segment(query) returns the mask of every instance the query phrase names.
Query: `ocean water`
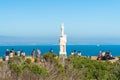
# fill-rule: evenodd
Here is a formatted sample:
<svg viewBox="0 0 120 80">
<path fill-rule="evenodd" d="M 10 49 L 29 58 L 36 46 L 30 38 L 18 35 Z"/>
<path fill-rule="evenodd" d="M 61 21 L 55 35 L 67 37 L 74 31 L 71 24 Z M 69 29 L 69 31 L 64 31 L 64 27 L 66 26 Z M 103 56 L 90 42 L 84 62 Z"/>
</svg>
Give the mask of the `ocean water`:
<svg viewBox="0 0 120 80">
<path fill-rule="evenodd" d="M 93 45 L 67 45 L 67 49 L 66 47 L 67 51 L 67 55 L 70 55 L 71 53 L 71 51 L 76 50 L 77 51 L 81 51 L 82 55 L 85 56 L 97 56 L 98 55 L 100 51 L 111 51 L 112 56 L 120 56 L 120 45 L 99 45 L 101 46 Z M 41 55 L 42 55 L 47 52 L 49 52 L 50 48 L 52 48 L 54 52 L 58 55 L 59 53 L 59 45 L 40 45 L 36 46 L 0 46 L 0 57 L 4 57 L 4 54 L 6 50 L 7 49 L 11 50 L 13 47 L 16 52 L 19 48 L 21 51 L 25 51 L 26 55 L 29 56 L 31 55 L 31 52 L 32 50 L 37 48 L 41 50 Z"/>
</svg>

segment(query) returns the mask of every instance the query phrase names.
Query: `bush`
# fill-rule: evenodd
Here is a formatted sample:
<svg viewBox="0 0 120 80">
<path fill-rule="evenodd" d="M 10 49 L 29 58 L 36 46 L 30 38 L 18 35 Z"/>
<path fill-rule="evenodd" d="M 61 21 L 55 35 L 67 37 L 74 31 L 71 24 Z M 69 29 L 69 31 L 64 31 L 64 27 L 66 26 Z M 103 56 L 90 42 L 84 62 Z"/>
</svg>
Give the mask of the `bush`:
<svg viewBox="0 0 120 80">
<path fill-rule="evenodd" d="M 0 66 L 3 66 L 3 62 L 0 62 Z"/>
<path fill-rule="evenodd" d="M 69 64 L 65 65 L 68 68 L 67 71 L 71 71 L 71 73 L 76 74 L 76 73 L 80 75 L 77 77 L 78 80 L 80 78 L 80 79 L 95 79 L 95 80 L 101 80 L 101 79 L 105 79 L 105 80 L 109 79 L 110 76 L 112 75 L 112 76 L 114 76 L 115 79 L 114 73 L 112 71 L 114 69 L 114 64 L 111 63 L 106 61 L 106 62 L 101 62 L 101 61 L 98 62 L 98 61 L 94 61 L 89 59 L 89 58 L 85 58 L 85 57 L 77 57 L 77 56 L 74 56 L 73 55 L 68 57 L 68 59 L 66 59 L 66 62 L 69 62 Z M 79 74 L 79 73 L 84 73 L 84 74 Z M 70 68 L 71 70 L 69 70 Z M 79 71 L 79 73 L 77 71 Z M 72 70 L 72 71 L 71 70 Z M 80 77 L 81 76 L 81 77 Z"/>
<path fill-rule="evenodd" d="M 22 74 L 22 67 L 17 65 L 18 64 L 11 64 L 9 65 L 11 70 L 12 70 L 16 73 L 17 73 L 18 76 L 21 72 Z"/>
<path fill-rule="evenodd" d="M 8 61 L 8 63 L 14 63 L 18 64 L 22 62 L 21 57 L 18 57 L 17 56 L 10 58 Z"/>
<path fill-rule="evenodd" d="M 25 64 L 30 64 L 31 62 L 31 58 L 30 60 L 29 58 L 25 60 Z"/>
<path fill-rule="evenodd" d="M 48 76 L 48 73 L 46 69 L 37 65 L 35 65 L 33 64 L 30 69 L 33 73 L 38 74 L 40 76 Z"/>
<path fill-rule="evenodd" d="M 118 57 L 120 61 L 120 56 L 118 56 Z"/>
<path fill-rule="evenodd" d="M 54 57 L 58 56 L 54 53 L 46 53 L 42 56 L 45 58 L 50 57 Z"/>
<path fill-rule="evenodd" d="M 49 59 L 53 60 L 57 55 L 54 53 L 45 53 L 43 56 L 43 57 L 47 62 Z"/>
</svg>

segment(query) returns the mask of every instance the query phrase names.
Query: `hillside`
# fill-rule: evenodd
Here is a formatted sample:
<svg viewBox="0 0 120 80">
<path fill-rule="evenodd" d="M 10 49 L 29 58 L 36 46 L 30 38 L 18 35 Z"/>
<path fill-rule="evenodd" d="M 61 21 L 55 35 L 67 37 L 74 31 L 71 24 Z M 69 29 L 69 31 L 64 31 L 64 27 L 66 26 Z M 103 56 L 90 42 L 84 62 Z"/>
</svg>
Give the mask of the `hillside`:
<svg viewBox="0 0 120 80">
<path fill-rule="evenodd" d="M 81 57 L 75 55 L 69 56 L 68 57 L 64 62 L 59 61 L 59 60 L 55 54 L 47 53 L 42 57 L 36 58 L 32 62 L 30 58 L 26 59 L 21 57 L 14 57 L 9 60 L 10 61 L 4 62 L 0 62 L 0 80 L 119 80 L 120 78 L 120 61 L 114 62 L 116 63 L 111 63 L 107 61 L 103 62 L 99 61 L 91 60 L 89 58 Z"/>
</svg>

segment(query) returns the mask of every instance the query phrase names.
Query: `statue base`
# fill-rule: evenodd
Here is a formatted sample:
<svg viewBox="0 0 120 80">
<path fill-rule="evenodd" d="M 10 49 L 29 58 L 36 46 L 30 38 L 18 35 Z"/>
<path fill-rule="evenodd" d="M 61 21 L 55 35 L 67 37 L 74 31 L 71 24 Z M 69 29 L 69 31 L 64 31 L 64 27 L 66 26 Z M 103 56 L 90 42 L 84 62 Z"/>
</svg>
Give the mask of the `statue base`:
<svg viewBox="0 0 120 80">
<path fill-rule="evenodd" d="M 66 52 L 61 53 L 60 51 L 59 57 L 60 61 L 64 61 L 67 57 Z"/>
</svg>

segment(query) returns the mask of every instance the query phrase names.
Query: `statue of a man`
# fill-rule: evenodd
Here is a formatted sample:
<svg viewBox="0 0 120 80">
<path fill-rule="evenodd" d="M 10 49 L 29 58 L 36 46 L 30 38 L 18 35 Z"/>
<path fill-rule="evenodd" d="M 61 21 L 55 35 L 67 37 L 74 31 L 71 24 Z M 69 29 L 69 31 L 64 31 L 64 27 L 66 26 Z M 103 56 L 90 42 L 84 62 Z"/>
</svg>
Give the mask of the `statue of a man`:
<svg viewBox="0 0 120 80">
<path fill-rule="evenodd" d="M 61 24 L 61 35 L 59 43 L 60 43 L 60 51 L 62 52 L 66 52 L 66 41 L 67 43 L 66 39 L 66 35 L 64 33 L 64 24 Z"/>
<path fill-rule="evenodd" d="M 60 59 L 65 60 L 63 59 L 67 58 L 66 46 L 67 38 L 65 34 L 64 33 L 64 24 L 61 24 L 61 33 L 59 41 L 60 47 L 60 53 L 59 51 L 60 56 L 59 54 Z"/>
<path fill-rule="evenodd" d="M 66 35 L 63 36 L 65 37 L 60 37 L 60 51 L 62 52 L 66 52 L 66 48 L 65 50 L 66 46 L 65 48 L 66 44 Z"/>
<path fill-rule="evenodd" d="M 64 24 L 61 24 L 61 36 L 65 35 L 64 34 Z"/>
</svg>

